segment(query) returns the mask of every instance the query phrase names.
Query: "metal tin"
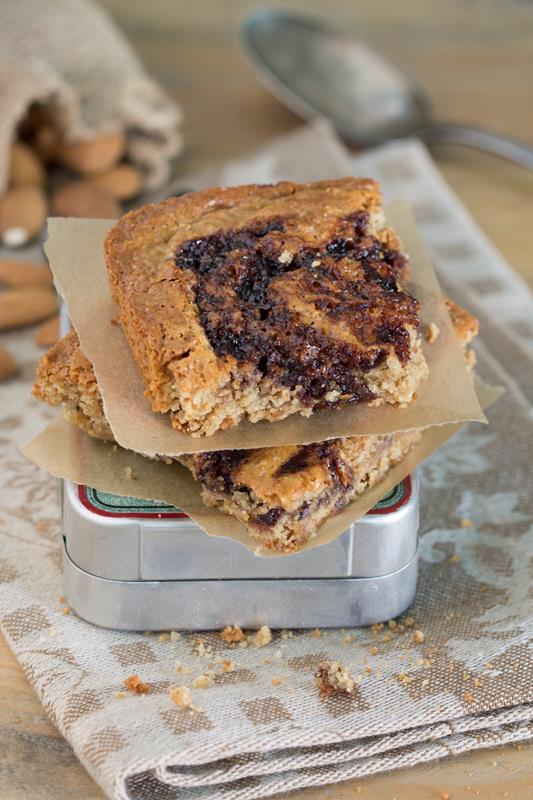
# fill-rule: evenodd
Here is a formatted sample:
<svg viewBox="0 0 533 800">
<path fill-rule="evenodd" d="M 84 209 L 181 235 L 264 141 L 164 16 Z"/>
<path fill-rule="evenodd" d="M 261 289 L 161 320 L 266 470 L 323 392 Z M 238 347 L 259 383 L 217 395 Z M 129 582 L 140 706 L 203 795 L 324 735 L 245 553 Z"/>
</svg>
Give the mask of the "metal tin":
<svg viewBox="0 0 533 800">
<path fill-rule="evenodd" d="M 367 625 L 397 616 L 410 604 L 416 591 L 419 488 L 416 476 L 403 480 L 373 509 L 332 543 L 309 551 L 279 558 L 258 558 L 236 541 L 207 536 L 181 510 L 158 503 L 122 498 L 64 482 L 63 498 L 64 577 L 66 598 L 74 611 L 87 620 L 101 626 L 127 630 L 216 629 L 232 623 L 251 628 L 266 624 L 273 628 L 294 628 Z"/>
</svg>

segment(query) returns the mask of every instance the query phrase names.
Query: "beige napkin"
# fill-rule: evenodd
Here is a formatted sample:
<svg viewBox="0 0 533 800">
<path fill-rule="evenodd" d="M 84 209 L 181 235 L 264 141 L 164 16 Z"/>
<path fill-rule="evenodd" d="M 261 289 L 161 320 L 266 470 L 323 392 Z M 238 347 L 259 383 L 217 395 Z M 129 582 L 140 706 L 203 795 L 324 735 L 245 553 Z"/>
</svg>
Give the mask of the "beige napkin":
<svg viewBox="0 0 533 800">
<path fill-rule="evenodd" d="M 101 630 L 62 612 L 58 485 L 18 454 L 14 444 L 27 439 L 53 414 L 28 396 L 35 351 L 29 335 L 13 335 L 10 345 L 26 367 L 23 381 L 6 383 L 1 389 L 0 456 L 1 469 L 0 574 L 0 626 L 50 717 L 70 742 L 81 761 L 110 797 L 140 800 L 249 800 L 307 786 L 334 782 L 533 736 L 533 673 L 530 568 L 533 551 L 533 490 L 530 473 L 532 435 L 531 386 L 533 355 L 527 351 L 527 336 L 532 336 L 533 302 L 526 288 L 493 249 L 443 183 L 420 143 L 400 142 L 353 159 L 323 126 L 300 130 L 251 157 L 229 166 L 207 181 L 275 180 L 283 177 L 316 178 L 357 172 L 380 178 L 388 197 L 402 195 L 414 205 L 421 230 L 436 258 L 441 278 L 451 295 L 480 317 L 479 369 L 485 380 L 505 385 L 507 393 L 489 411 L 490 426 L 470 425 L 421 467 L 422 495 L 420 583 L 411 626 L 368 630 L 277 633 L 267 647 L 230 647 L 216 634 L 184 634 L 175 641 L 148 635 Z M 313 681 L 314 666 L 324 658 L 339 660 L 361 682 L 355 696 L 320 699 Z M 192 689 L 193 701 L 204 710 L 192 713 L 173 704 L 168 695 L 169 684 L 188 685 L 213 663 L 216 683 L 208 689 Z M 147 695 L 118 695 L 123 678 L 136 673 L 152 688 Z M 223 672 L 216 656 L 235 662 L 233 671 Z M 176 674 L 176 660 L 191 671 Z"/>
<path fill-rule="evenodd" d="M 139 60 L 107 14 L 89 0 L 54 0 L 50 3 L 39 0 L 8 0 L 0 4 L 0 184 L 1 195 L 7 177 L 9 145 L 17 125 L 32 102 L 52 103 L 59 122 L 71 138 L 86 138 L 94 134 L 120 130 L 127 134 L 127 156 L 144 170 L 148 187 L 159 187 L 168 176 L 170 159 L 181 150 L 180 114 L 177 108 L 152 79 L 147 76 Z"/>
</svg>

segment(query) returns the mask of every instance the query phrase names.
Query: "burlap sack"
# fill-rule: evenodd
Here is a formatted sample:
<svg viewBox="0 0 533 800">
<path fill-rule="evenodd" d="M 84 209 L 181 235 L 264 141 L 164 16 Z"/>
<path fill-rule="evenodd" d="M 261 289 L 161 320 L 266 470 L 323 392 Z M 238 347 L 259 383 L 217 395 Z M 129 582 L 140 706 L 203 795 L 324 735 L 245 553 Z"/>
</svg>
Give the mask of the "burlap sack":
<svg viewBox="0 0 533 800">
<path fill-rule="evenodd" d="M 52 103 L 57 120 L 69 139 L 87 138 L 92 135 L 119 130 L 127 134 L 127 156 L 146 173 L 146 188 L 156 188 L 168 178 L 170 158 L 180 152 L 182 141 L 179 131 L 180 113 L 176 106 L 146 74 L 141 64 L 110 18 L 88 0 L 18 0 L 0 3 L 0 194 L 4 191 L 8 169 L 8 147 L 18 124 L 33 101 Z"/>
</svg>

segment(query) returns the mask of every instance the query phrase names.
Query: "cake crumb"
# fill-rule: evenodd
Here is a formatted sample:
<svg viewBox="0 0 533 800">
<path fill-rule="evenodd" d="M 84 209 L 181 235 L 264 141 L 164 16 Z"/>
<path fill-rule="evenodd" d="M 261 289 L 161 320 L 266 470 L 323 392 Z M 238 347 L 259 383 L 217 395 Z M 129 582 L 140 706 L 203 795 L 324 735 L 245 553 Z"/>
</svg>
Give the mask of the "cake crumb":
<svg viewBox="0 0 533 800">
<path fill-rule="evenodd" d="M 223 673 L 229 673 L 234 671 L 235 669 L 235 662 L 234 662 L 230 660 L 226 659 L 222 660 L 221 668 Z"/>
<path fill-rule="evenodd" d="M 312 630 L 310 634 L 312 638 L 317 639 L 321 637 L 321 630 L 318 628 L 316 628 Z"/>
<path fill-rule="evenodd" d="M 175 631 L 171 631 L 170 634 L 170 641 L 174 642 L 180 639 L 181 638 L 181 634 L 179 632 Z"/>
<path fill-rule="evenodd" d="M 282 678 L 272 678 L 271 682 L 272 684 L 272 685 L 276 686 L 281 684 L 283 680 Z"/>
<path fill-rule="evenodd" d="M 172 702 L 181 708 L 189 708 L 192 704 L 192 695 L 190 689 L 183 685 L 181 686 L 171 686 L 169 690 L 169 696 Z"/>
<path fill-rule="evenodd" d="M 123 691 L 117 691 L 116 693 L 115 691 L 114 697 L 117 699 L 124 699 L 127 695 L 127 693 Z"/>
<path fill-rule="evenodd" d="M 214 677 L 212 672 L 208 671 L 200 675 L 193 679 L 192 684 L 192 688 L 204 689 L 211 688 L 214 684 Z"/>
<path fill-rule="evenodd" d="M 149 688 L 148 684 L 143 683 L 138 675 L 135 674 L 130 676 L 123 680 L 123 685 L 130 691 L 136 694 L 145 694 L 149 692 Z"/>
<path fill-rule="evenodd" d="M 464 700 L 465 702 L 470 704 L 471 703 L 474 701 L 474 698 L 472 694 L 468 692 L 464 694 Z"/>
<path fill-rule="evenodd" d="M 435 342 L 440 334 L 440 330 L 436 323 L 431 322 L 427 328 L 425 335 L 426 341 L 431 344 Z"/>
<path fill-rule="evenodd" d="M 415 624 L 415 619 L 411 616 L 409 616 L 404 619 L 404 625 L 407 627 L 413 627 Z"/>
<path fill-rule="evenodd" d="M 460 555 L 457 553 L 455 553 L 450 557 L 449 562 L 452 563 L 459 563 L 460 561 Z"/>
<path fill-rule="evenodd" d="M 345 694 L 350 695 L 354 693 L 358 682 L 348 672 L 340 663 L 333 661 L 325 661 L 319 665 L 315 674 L 315 682 L 319 690 L 321 695 L 326 697 L 335 694 Z"/>
<path fill-rule="evenodd" d="M 255 646 L 259 647 L 263 647 L 269 644 L 272 640 L 272 632 L 268 626 L 264 625 L 257 632 L 253 638 L 253 642 Z"/>
<path fill-rule="evenodd" d="M 234 626 L 227 626 L 221 631 L 220 635 L 223 640 L 227 643 L 236 643 L 241 642 L 245 639 L 245 635 L 240 626 L 236 625 Z"/>
<path fill-rule="evenodd" d="M 425 638 L 425 637 L 424 633 L 420 630 L 415 630 L 412 635 L 412 641 L 417 644 L 420 644 L 424 642 Z"/>
<path fill-rule="evenodd" d="M 442 793 L 441 791 L 440 798 L 442 800 L 450 800 L 450 795 L 448 791 L 443 791 Z"/>
<path fill-rule="evenodd" d="M 379 651 L 377 646 L 376 645 L 372 645 L 369 649 L 369 653 L 372 655 L 377 655 Z"/>
<path fill-rule="evenodd" d="M 64 606 L 61 610 L 61 613 L 64 615 L 69 615 L 71 612 L 70 608 L 68 606 Z"/>
<path fill-rule="evenodd" d="M 460 522 L 460 526 L 463 528 L 468 528 L 472 527 L 473 523 L 471 519 L 467 518 L 461 518 Z"/>
<path fill-rule="evenodd" d="M 371 626 L 371 630 L 373 634 L 376 634 L 382 630 L 384 626 L 383 623 L 375 623 Z"/>
<path fill-rule="evenodd" d="M 134 475 L 133 470 L 130 466 L 126 466 L 124 469 L 124 474 L 126 479 L 131 481 L 135 479 Z"/>
<path fill-rule="evenodd" d="M 180 661 L 176 661 L 175 664 L 175 672 L 178 674 L 184 674 L 189 673 L 193 670 L 191 669 L 193 668 L 182 665 Z"/>
<path fill-rule="evenodd" d="M 477 677 L 476 676 L 473 680 L 473 685 L 475 688 L 479 688 L 481 686 L 481 682 L 479 678 Z"/>
<path fill-rule="evenodd" d="M 170 634 L 165 632 L 163 633 L 161 633 L 158 637 L 159 642 L 161 642 L 162 643 L 170 640 Z"/>
</svg>

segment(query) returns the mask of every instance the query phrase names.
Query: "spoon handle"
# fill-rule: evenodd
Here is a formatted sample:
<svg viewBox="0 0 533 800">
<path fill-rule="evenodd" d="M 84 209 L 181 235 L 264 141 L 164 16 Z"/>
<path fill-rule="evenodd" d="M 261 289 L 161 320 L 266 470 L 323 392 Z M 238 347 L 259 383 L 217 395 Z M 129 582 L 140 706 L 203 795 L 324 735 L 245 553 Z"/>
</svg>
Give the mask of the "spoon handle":
<svg viewBox="0 0 533 800">
<path fill-rule="evenodd" d="M 429 145 L 438 144 L 457 144 L 475 148 L 498 156 L 525 168 L 533 170 L 533 147 L 528 144 L 504 135 L 499 134 L 486 129 L 457 124 L 437 123 L 417 131 L 418 135 Z"/>
</svg>

